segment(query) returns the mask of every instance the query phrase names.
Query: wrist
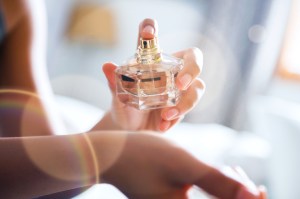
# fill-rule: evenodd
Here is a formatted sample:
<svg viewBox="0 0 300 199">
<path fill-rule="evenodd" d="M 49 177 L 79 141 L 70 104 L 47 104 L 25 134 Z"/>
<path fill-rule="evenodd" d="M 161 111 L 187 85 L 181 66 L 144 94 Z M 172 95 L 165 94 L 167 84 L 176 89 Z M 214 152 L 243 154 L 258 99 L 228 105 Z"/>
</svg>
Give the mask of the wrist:
<svg viewBox="0 0 300 199">
<path fill-rule="evenodd" d="M 106 172 L 112 168 L 114 164 L 119 161 L 119 159 L 123 154 L 125 146 L 127 139 L 128 133 L 119 131 L 93 131 L 93 132 L 86 134 L 91 143 L 92 153 L 94 153 L 94 160 L 98 173 L 97 177 L 99 178 L 98 183 L 101 182 L 106 182 L 106 179 L 103 178 Z"/>
<path fill-rule="evenodd" d="M 108 111 L 103 117 L 91 130 L 91 131 L 108 130 L 123 130 L 115 121 L 113 118 L 113 116 L 111 112 L 112 111 Z"/>
</svg>

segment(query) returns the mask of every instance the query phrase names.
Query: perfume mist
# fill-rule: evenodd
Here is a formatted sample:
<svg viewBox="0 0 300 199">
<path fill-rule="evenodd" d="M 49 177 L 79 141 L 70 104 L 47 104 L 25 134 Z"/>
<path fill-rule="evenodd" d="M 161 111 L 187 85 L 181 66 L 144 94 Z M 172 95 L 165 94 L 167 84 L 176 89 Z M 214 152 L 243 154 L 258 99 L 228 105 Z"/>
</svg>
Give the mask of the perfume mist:
<svg viewBox="0 0 300 199">
<path fill-rule="evenodd" d="M 117 86 L 117 95 L 122 102 L 141 110 L 162 108 L 176 105 L 180 97 L 180 92 L 175 83 L 178 72 L 182 69 L 184 60 L 162 53 L 158 45 L 157 37 L 152 39 L 140 39 L 138 48 L 136 54 L 125 62 L 126 63 L 115 70 Z"/>
</svg>

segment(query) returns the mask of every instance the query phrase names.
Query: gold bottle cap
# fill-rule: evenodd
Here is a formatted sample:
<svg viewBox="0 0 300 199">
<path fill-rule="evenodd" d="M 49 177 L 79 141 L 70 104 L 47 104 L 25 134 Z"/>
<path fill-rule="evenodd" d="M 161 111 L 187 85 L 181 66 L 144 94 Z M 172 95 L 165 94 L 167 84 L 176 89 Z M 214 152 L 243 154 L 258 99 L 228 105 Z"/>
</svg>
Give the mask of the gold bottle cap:
<svg viewBox="0 0 300 199">
<path fill-rule="evenodd" d="M 151 64 L 160 61 L 161 57 L 161 55 L 160 50 L 158 45 L 158 41 L 156 37 L 152 38 L 154 39 L 142 39 L 141 37 L 137 53 L 137 61 L 144 64 Z"/>
<path fill-rule="evenodd" d="M 140 43 L 139 47 L 142 49 L 149 49 L 158 48 L 158 44 L 157 39 L 155 36 L 153 39 L 147 39 L 149 40 L 145 39 L 140 38 L 142 39 L 140 39 Z"/>
</svg>

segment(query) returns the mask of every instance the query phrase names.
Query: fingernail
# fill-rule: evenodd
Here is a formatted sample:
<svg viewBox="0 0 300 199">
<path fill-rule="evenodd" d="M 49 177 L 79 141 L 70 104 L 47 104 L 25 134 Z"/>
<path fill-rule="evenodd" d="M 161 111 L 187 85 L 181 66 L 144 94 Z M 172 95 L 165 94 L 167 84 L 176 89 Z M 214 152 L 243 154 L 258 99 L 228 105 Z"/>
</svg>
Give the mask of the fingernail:
<svg viewBox="0 0 300 199">
<path fill-rule="evenodd" d="M 192 76 L 189 74 L 184 74 L 181 78 L 180 76 L 179 82 L 180 80 L 181 88 L 182 90 L 186 90 L 189 85 L 190 84 L 192 80 Z"/>
<path fill-rule="evenodd" d="M 175 117 L 179 114 L 179 111 L 177 109 L 173 108 L 174 109 L 169 109 L 171 110 L 167 111 L 166 115 L 166 119 L 169 120 L 173 119 Z"/>
<path fill-rule="evenodd" d="M 265 186 L 261 185 L 258 187 L 258 189 L 260 193 L 260 199 L 267 199 L 267 190 Z"/>
<path fill-rule="evenodd" d="M 244 187 L 242 187 L 239 191 L 237 195 L 237 199 L 260 199 L 257 197 L 259 197 L 258 195 L 251 192 L 246 188 Z"/>
<path fill-rule="evenodd" d="M 154 27 L 150 25 L 146 25 L 143 29 L 142 31 L 143 33 L 147 33 L 154 34 Z"/>
<path fill-rule="evenodd" d="M 167 131 L 171 124 L 169 121 L 162 121 L 160 125 L 160 131 L 164 132 Z"/>
</svg>

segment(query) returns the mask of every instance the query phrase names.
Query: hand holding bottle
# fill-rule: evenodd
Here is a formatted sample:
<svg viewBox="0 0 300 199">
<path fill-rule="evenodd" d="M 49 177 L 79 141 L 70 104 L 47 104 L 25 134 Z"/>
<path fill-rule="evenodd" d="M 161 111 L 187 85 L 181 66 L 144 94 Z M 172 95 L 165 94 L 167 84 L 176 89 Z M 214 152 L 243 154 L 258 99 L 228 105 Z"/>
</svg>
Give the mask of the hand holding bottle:
<svg viewBox="0 0 300 199">
<path fill-rule="evenodd" d="M 116 81 L 114 72 L 117 67 L 114 63 L 108 63 L 104 64 L 103 69 L 108 81 L 113 97 L 113 101 L 111 110 L 105 117 L 105 124 L 100 122 L 94 129 L 104 129 L 125 130 L 143 130 L 166 131 L 181 120 L 197 103 L 200 99 L 205 89 L 204 82 L 197 78 L 201 72 L 202 64 L 203 60 L 201 51 L 195 47 L 175 53 L 174 56 L 183 59 L 184 64 L 181 71 L 176 76 L 176 83 L 177 87 L 181 92 L 181 98 L 176 106 L 157 109 L 145 110 L 138 110 L 127 104 L 122 103 L 116 94 Z M 150 19 L 146 19 L 140 24 L 139 31 L 139 39 L 151 39 L 157 36 L 157 23 Z"/>
</svg>

